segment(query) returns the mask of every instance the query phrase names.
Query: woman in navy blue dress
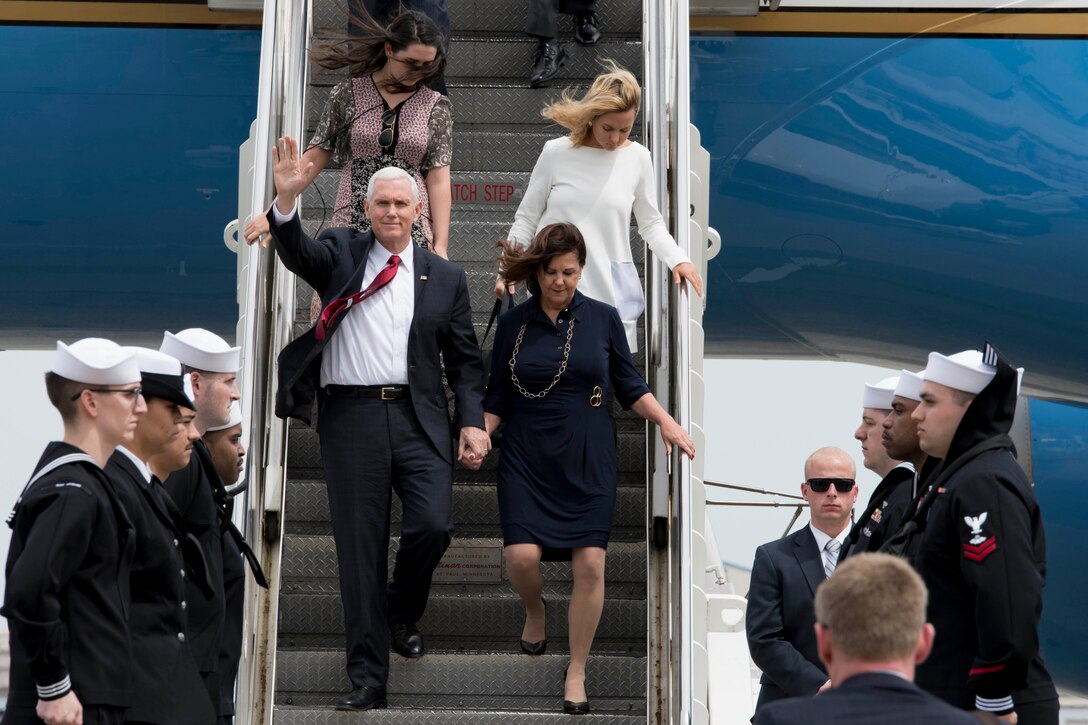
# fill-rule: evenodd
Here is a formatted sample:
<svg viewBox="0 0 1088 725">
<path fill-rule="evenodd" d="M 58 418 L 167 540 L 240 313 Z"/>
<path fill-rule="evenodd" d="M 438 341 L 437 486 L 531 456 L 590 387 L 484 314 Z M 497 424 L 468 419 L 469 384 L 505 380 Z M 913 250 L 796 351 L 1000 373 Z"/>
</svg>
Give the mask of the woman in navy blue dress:
<svg viewBox="0 0 1088 725">
<path fill-rule="evenodd" d="M 505 421 L 498 471 L 498 499 L 508 573 L 527 610 L 521 645 L 527 654 L 542 654 L 546 646 L 540 560 L 571 560 L 574 581 L 569 611 L 570 663 L 566 674 L 564 712 L 581 713 L 590 710 L 585 691 L 585 664 L 603 605 L 605 556 L 616 497 L 616 436 L 608 400 L 614 395 L 622 406 L 659 425 L 667 448 L 675 444 L 692 457 L 695 453 L 689 436 L 656 401 L 632 360 L 624 328 L 616 308 L 581 295 L 576 289 L 586 257 L 585 244 L 576 226 L 556 223 L 542 229 L 527 250 L 504 244 L 502 267 L 507 282 L 526 282 L 533 297 L 501 316 L 497 328 L 488 390 L 483 407 L 489 434 Z"/>
</svg>

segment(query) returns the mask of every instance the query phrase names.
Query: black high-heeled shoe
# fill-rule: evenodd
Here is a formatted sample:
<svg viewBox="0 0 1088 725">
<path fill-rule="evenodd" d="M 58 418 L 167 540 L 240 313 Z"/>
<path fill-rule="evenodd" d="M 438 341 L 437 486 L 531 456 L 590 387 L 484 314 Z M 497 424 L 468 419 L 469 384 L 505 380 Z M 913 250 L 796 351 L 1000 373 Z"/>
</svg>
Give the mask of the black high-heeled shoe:
<svg viewBox="0 0 1088 725">
<path fill-rule="evenodd" d="M 547 647 L 547 637 L 537 642 L 529 642 L 523 639 L 519 641 L 521 651 L 526 654 L 535 656 L 545 654 Z M 541 601 L 545 609 L 546 616 L 546 600 L 542 595 Z"/>
<path fill-rule="evenodd" d="M 584 701 L 577 702 L 564 699 L 562 709 L 562 713 L 573 715 L 584 715 L 590 713 L 590 704 L 588 698 Z M 566 666 L 563 673 L 564 688 L 568 669 Z"/>
</svg>

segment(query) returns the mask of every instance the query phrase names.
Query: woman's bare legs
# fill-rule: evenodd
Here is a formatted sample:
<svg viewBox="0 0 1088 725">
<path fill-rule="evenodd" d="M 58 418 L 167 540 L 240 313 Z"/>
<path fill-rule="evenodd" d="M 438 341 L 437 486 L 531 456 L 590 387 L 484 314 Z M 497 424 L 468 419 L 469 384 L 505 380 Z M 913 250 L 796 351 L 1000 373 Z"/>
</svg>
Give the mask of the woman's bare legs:
<svg viewBox="0 0 1088 725">
<path fill-rule="evenodd" d="M 531 643 L 536 643 L 546 638 L 545 621 L 545 610 L 542 602 L 543 584 L 543 576 L 540 569 L 541 554 L 542 550 L 540 546 L 535 544 L 512 544 L 505 548 L 507 571 L 511 583 L 519 595 L 525 608 L 526 616 L 521 639 Z"/>
<path fill-rule="evenodd" d="M 569 631 L 570 659 L 566 678 L 564 699 L 574 702 L 582 702 L 587 700 L 585 685 L 585 670 L 586 662 L 601 615 L 604 597 L 604 574 L 606 551 L 598 547 L 574 548 L 572 561 L 573 589 L 568 613 Z"/>
</svg>

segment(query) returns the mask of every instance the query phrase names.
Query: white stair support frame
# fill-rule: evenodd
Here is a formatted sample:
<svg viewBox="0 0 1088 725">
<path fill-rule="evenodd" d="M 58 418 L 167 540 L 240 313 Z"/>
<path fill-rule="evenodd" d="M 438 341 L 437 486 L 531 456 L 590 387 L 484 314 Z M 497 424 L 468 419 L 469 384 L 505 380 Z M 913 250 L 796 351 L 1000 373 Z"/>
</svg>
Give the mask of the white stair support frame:
<svg viewBox="0 0 1088 725">
<path fill-rule="evenodd" d="M 707 643 L 710 657 L 709 678 L 714 685 L 709 692 L 709 708 L 713 725 L 747 725 L 755 704 L 751 683 L 751 663 L 745 631 L 745 618 L 747 602 L 744 597 L 731 594 L 711 594 L 708 598 L 708 630 Z"/>
<path fill-rule="evenodd" d="M 294 279 L 281 268 L 272 252 L 240 243 L 238 269 L 240 314 L 236 337 L 243 350 L 239 381 L 248 438 L 245 477 L 252 483 L 235 509 L 235 518 L 262 563 L 271 586 L 265 591 L 248 580 L 243 635 L 243 651 L 238 678 L 237 725 L 271 725 L 275 675 L 275 651 L 282 524 L 281 516 L 286 470 L 287 423 L 274 416 L 276 354 L 292 337 L 291 321 L 294 316 Z M 264 5 L 257 113 L 249 138 L 243 145 L 240 174 L 239 221 L 264 212 L 269 202 L 271 188 L 269 148 L 284 133 L 300 138 L 302 131 L 311 7 L 309 0 L 271 0 Z"/>
</svg>

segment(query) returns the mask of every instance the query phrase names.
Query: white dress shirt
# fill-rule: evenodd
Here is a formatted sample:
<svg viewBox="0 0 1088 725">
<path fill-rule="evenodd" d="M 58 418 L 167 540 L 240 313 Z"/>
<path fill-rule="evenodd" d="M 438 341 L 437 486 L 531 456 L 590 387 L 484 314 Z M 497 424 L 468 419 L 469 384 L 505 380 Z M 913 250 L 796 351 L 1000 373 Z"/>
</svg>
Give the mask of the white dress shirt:
<svg viewBox="0 0 1088 725">
<path fill-rule="evenodd" d="M 411 243 L 399 255 L 400 261 L 397 273 L 390 282 L 365 300 L 349 308 L 323 352 L 320 374 L 320 385 L 404 385 L 408 383 L 407 365 L 408 338 L 413 317 L 415 288 L 413 247 Z M 370 249 L 361 286 L 356 290 L 347 290 L 344 296 L 366 289 L 388 262 L 391 253 L 376 240 Z M 297 207 L 288 215 L 284 215 L 273 205 L 274 215 L 278 224 L 288 222 L 297 212 Z"/>
<path fill-rule="evenodd" d="M 822 565 L 826 568 L 827 564 L 827 556 L 826 545 L 833 538 L 842 545 L 850 530 L 850 526 L 848 522 L 846 526 L 837 536 L 832 537 L 818 529 L 810 522 L 809 526 L 820 552 Z M 840 548 L 840 561 L 842 554 Z"/>
</svg>

